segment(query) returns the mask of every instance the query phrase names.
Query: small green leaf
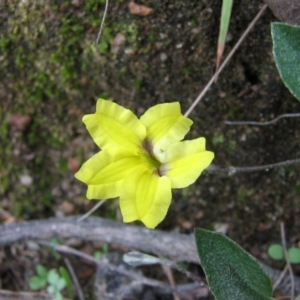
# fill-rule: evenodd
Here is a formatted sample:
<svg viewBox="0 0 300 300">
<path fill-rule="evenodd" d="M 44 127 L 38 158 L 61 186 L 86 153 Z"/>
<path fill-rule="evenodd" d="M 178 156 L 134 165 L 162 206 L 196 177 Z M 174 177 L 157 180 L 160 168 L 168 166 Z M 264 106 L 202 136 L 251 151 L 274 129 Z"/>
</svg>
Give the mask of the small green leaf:
<svg viewBox="0 0 300 300">
<path fill-rule="evenodd" d="M 61 255 L 58 253 L 57 252 L 51 245 L 49 248 L 48 246 L 49 251 L 54 257 L 57 261 L 58 260 L 61 258 Z M 51 244 L 56 245 L 60 245 L 61 243 L 58 239 L 54 238 L 53 238 L 50 240 Z"/>
<path fill-rule="evenodd" d="M 72 281 L 68 272 L 64 267 L 60 267 L 59 270 L 61 277 L 65 280 L 66 284 L 66 286 L 69 298 L 72 299 L 74 298 L 74 293 L 73 288 Z"/>
<path fill-rule="evenodd" d="M 288 256 L 290 263 L 292 263 L 296 264 L 300 263 L 300 249 L 295 247 L 292 247 L 288 249 Z"/>
<path fill-rule="evenodd" d="M 105 254 L 101 251 L 96 251 L 93 256 L 95 256 L 93 257 L 99 260 L 101 259 L 101 257 Z"/>
<path fill-rule="evenodd" d="M 56 287 L 58 291 L 60 291 L 66 287 L 66 283 L 64 279 L 63 278 L 59 278 L 57 282 L 56 283 Z"/>
<path fill-rule="evenodd" d="M 102 252 L 106 254 L 108 253 L 108 244 L 107 243 L 103 243 L 102 246 Z"/>
<path fill-rule="evenodd" d="M 51 285 L 56 285 L 57 281 L 59 280 L 59 276 L 56 270 L 55 269 L 51 269 L 48 273 L 47 278 L 48 283 Z"/>
<path fill-rule="evenodd" d="M 52 295 L 54 295 L 56 293 L 56 289 L 55 286 L 51 285 L 50 284 L 47 288 L 47 292 Z"/>
<path fill-rule="evenodd" d="M 43 278 L 47 278 L 47 269 L 43 266 L 39 264 L 36 266 L 36 271 L 39 276 L 39 277 Z"/>
<path fill-rule="evenodd" d="M 295 97 L 300 101 L 300 27 L 282 23 L 272 23 L 271 30 L 273 42 L 273 52 L 277 68 L 284 83 Z"/>
<path fill-rule="evenodd" d="M 280 260 L 284 258 L 284 254 L 283 247 L 281 244 L 273 244 L 269 246 L 268 250 L 268 254 L 272 259 L 276 260 Z"/>
<path fill-rule="evenodd" d="M 41 278 L 37 276 L 32 276 L 29 280 L 29 285 L 30 289 L 35 291 L 40 289 L 44 287 L 45 286 L 47 282 L 46 283 L 46 279 Z"/>
<path fill-rule="evenodd" d="M 217 300 L 268 300 L 272 299 L 272 285 L 270 279 L 255 259 L 235 243 L 225 236 L 219 233 L 196 228 L 195 233 L 196 243 L 199 256 L 201 260 L 201 264 L 206 275 L 207 280 L 212 292 Z"/>
<path fill-rule="evenodd" d="M 62 295 L 58 290 L 54 295 L 53 300 L 64 300 L 63 296 Z"/>
</svg>

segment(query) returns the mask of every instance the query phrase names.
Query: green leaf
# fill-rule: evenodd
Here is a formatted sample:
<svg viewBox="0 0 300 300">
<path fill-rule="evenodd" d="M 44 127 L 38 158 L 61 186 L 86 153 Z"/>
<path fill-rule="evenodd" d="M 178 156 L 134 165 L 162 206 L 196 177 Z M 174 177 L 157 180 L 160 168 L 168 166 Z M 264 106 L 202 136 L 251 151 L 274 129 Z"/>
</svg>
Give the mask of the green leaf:
<svg viewBox="0 0 300 300">
<path fill-rule="evenodd" d="M 57 281 L 59 280 L 59 276 L 56 270 L 55 269 L 51 269 L 48 273 L 47 278 L 48 283 L 51 285 L 56 285 Z"/>
<path fill-rule="evenodd" d="M 281 244 L 273 244 L 269 246 L 268 250 L 268 254 L 272 259 L 276 260 L 280 260 L 284 258 L 284 254 L 283 247 Z"/>
<path fill-rule="evenodd" d="M 58 253 L 57 252 L 54 248 L 55 247 L 52 246 L 48 247 L 49 251 L 54 257 L 57 261 L 58 260 L 61 258 L 61 255 Z M 50 240 L 51 244 L 56 245 L 60 245 L 61 243 L 58 239 L 54 238 L 53 238 Z"/>
<path fill-rule="evenodd" d="M 225 45 L 226 38 L 228 30 L 230 19 L 232 7 L 232 0 L 223 0 L 222 3 L 221 19 L 220 26 L 218 42 L 217 57 L 217 69 L 219 65 L 221 60 Z"/>
<path fill-rule="evenodd" d="M 39 277 L 44 278 L 46 279 L 47 277 L 47 269 L 43 266 L 39 264 L 36 266 L 36 271 L 39 276 Z"/>
<path fill-rule="evenodd" d="M 93 256 L 95 257 L 93 258 L 99 259 L 105 254 L 101 251 L 96 251 Z"/>
<path fill-rule="evenodd" d="M 57 282 L 56 283 L 56 287 L 58 291 L 60 291 L 66 287 L 66 283 L 64 279 L 63 278 L 59 278 Z"/>
<path fill-rule="evenodd" d="M 292 247 L 288 249 L 288 256 L 290 263 L 292 263 L 296 264 L 300 263 L 300 249 L 295 247 Z"/>
<path fill-rule="evenodd" d="M 30 289 L 35 291 L 40 289 L 44 287 L 45 286 L 47 282 L 46 283 L 46 279 L 41 278 L 37 276 L 32 276 L 29 280 L 29 285 Z"/>
<path fill-rule="evenodd" d="M 196 244 L 203 269 L 206 275 L 207 280 L 212 292 L 217 300 L 267 300 L 272 299 L 272 285 L 270 279 L 255 259 L 235 243 L 225 236 L 219 233 L 196 228 L 195 232 Z"/>
<path fill-rule="evenodd" d="M 62 295 L 58 290 L 54 295 L 53 300 L 64 300 L 63 296 Z"/>
<path fill-rule="evenodd" d="M 74 297 L 74 293 L 73 288 L 72 281 L 68 272 L 64 267 L 60 267 L 59 270 L 61 276 L 65 281 L 68 294 L 68 297 L 71 299 L 75 298 Z"/>
<path fill-rule="evenodd" d="M 273 42 L 273 52 L 277 68 L 284 83 L 295 97 L 300 101 L 300 27 L 282 23 L 272 23 L 271 30 Z"/>
<path fill-rule="evenodd" d="M 51 285 L 50 284 L 47 288 L 47 292 L 52 295 L 54 295 L 57 291 L 55 286 Z"/>
<path fill-rule="evenodd" d="M 102 246 L 102 252 L 105 254 L 109 253 L 108 252 L 108 244 L 107 243 L 103 243 Z"/>
</svg>

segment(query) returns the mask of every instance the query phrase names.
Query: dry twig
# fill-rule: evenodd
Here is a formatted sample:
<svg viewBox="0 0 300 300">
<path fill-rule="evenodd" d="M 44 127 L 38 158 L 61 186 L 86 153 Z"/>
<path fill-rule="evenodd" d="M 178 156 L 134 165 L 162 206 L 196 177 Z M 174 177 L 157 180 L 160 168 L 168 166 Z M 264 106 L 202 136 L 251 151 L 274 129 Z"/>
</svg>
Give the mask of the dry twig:
<svg viewBox="0 0 300 300">
<path fill-rule="evenodd" d="M 17 292 L 4 290 L 0 290 L 0 299 L 3 300 L 52 300 L 52 296 L 48 294 L 36 292 Z"/>
<path fill-rule="evenodd" d="M 176 289 L 176 286 L 173 274 L 171 268 L 165 265 L 161 265 L 161 266 L 163 270 L 163 271 L 167 277 L 171 287 L 175 289 Z M 173 292 L 173 299 L 176 300 L 180 300 L 179 295 L 177 293 Z"/>
<path fill-rule="evenodd" d="M 282 280 L 285 276 L 288 269 L 288 265 L 286 263 L 285 267 L 276 281 L 273 285 L 273 291 L 275 291 L 277 287 L 281 282 Z"/>
<path fill-rule="evenodd" d="M 106 3 L 104 12 L 103 16 L 99 30 L 95 43 L 96 47 L 99 42 L 103 29 L 104 24 L 108 9 L 109 0 L 106 0 Z"/>
<path fill-rule="evenodd" d="M 286 262 L 290 277 L 291 285 L 291 300 L 294 299 L 295 291 L 295 283 L 293 271 L 290 263 L 287 250 L 285 234 L 284 224 L 282 221 L 280 224 L 281 237 L 284 253 L 285 258 Z"/>
<path fill-rule="evenodd" d="M 229 54 L 221 65 L 217 72 L 215 73 L 202 91 L 199 95 L 194 101 L 193 103 L 185 113 L 184 116 L 188 116 L 193 110 L 196 106 L 201 100 L 206 93 L 214 82 L 215 80 L 225 67 L 238 48 L 255 24 L 267 7 L 267 5 L 264 5 L 249 25 L 243 34 L 230 52 Z"/>
<path fill-rule="evenodd" d="M 233 175 L 237 173 L 244 172 L 264 171 L 268 171 L 270 169 L 289 165 L 293 164 L 297 164 L 300 163 L 300 158 L 296 158 L 298 159 L 289 160 L 281 162 L 270 164 L 259 166 L 241 167 L 231 166 L 227 168 L 222 168 L 212 165 L 204 172 L 215 173 L 226 173 L 230 175 Z"/>
<path fill-rule="evenodd" d="M 269 121 L 262 122 L 252 121 L 225 121 L 224 123 L 228 125 L 245 125 L 262 126 L 267 126 L 275 123 L 279 120 L 283 118 L 289 118 L 300 117 L 300 113 L 288 113 L 280 115 L 279 116 Z"/>
<path fill-rule="evenodd" d="M 68 258 L 64 258 L 64 261 L 66 265 L 70 275 L 71 275 L 72 280 L 76 290 L 79 300 L 85 300 L 83 293 L 77 278 L 73 268 Z"/>
</svg>

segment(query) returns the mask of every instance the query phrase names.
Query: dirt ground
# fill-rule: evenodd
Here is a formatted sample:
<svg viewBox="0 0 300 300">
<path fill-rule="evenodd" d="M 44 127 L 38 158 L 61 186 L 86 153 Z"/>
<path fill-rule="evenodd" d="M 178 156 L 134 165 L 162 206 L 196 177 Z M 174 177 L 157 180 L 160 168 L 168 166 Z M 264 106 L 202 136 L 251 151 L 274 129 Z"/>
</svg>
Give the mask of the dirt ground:
<svg viewBox="0 0 300 300">
<path fill-rule="evenodd" d="M 194 1 L 166 0 L 146 0 L 138 2 L 154 9 L 154 13 L 145 17 L 132 15 L 128 8 L 128 1 L 119 0 L 111 1 L 102 37 L 99 46 L 94 45 L 105 4 L 104 0 L 40 1 L 0 0 L 0 88 L 1 114 L 0 137 L 1 141 L 0 160 L 0 215 L 3 223 L 85 213 L 95 204 L 85 199 L 86 187 L 74 179 L 73 175 L 83 162 L 98 150 L 86 131 L 81 121 L 83 115 L 94 111 L 97 97 L 110 98 L 140 115 L 151 105 L 179 100 L 184 113 L 214 74 L 221 1 L 211 0 Z M 207 139 L 207 148 L 215 153 L 214 165 L 224 168 L 231 166 L 260 166 L 300 157 L 300 123 L 298 118 L 283 119 L 271 126 L 230 126 L 225 124 L 225 120 L 238 121 L 244 120 L 267 121 L 281 114 L 300 112 L 300 104 L 289 92 L 280 79 L 273 60 L 270 24 L 277 19 L 267 9 L 216 82 L 190 116 L 194 124 L 187 138 L 203 136 Z M 285 222 L 288 245 L 297 245 L 300 239 L 300 168 L 298 164 L 258 172 L 229 174 L 204 172 L 195 184 L 183 190 L 173 190 L 173 201 L 166 218 L 157 228 L 164 230 L 191 233 L 194 227 L 211 229 L 223 227 L 230 237 L 253 255 L 271 266 L 282 267 L 282 263 L 275 263 L 265 254 L 269 244 L 280 240 L 279 222 Z M 226 56 L 259 10 L 263 2 L 255 0 L 234 1 L 229 33 L 225 51 Z M 0 265 L 1 288 L 11 290 L 28 289 L 26 281 L 33 274 L 34 264 L 41 262 L 53 267 L 41 252 L 39 258 L 23 264 L 20 268 L 22 275 L 12 276 L 9 264 Z M 95 215 L 121 221 L 117 200 L 108 201 Z M 1 255 L 3 261 L 7 260 L 7 249 Z M 80 244 L 81 249 L 87 247 L 91 253 L 96 249 Z M 91 276 L 92 272 L 89 268 L 84 276 Z M 295 274 L 300 275 L 300 269 L 296 265 Z M 17 261 L 10 258 L 10 264 Z M 86 282 L 83 275 L 83 287 Z"/>
</svg>

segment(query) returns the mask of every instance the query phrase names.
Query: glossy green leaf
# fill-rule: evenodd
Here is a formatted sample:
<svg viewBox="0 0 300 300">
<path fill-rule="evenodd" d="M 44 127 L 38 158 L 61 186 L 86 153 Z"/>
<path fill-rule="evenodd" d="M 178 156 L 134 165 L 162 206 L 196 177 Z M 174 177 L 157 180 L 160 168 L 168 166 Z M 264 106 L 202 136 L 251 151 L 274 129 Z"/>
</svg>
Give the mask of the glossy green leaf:
<svg viewBox="0 0 300 300">
<path fill-rule="evenodd" d="M 300 263 L 300 249 L 295 247 L 292 247 L 288 249 L 288 256 L 290 263 L 292 263 L 296 264 Z"/>
<path fill-rule="evenodd" d="M 272 285 L 270 279 L 255 259 L 235 243 L 225 236 L 219 233 L 214 232 L 201 229 L 196 229 L 195 234 L 197 249 L 205 275 L 212 292 L 217 300 L 268 300 L 272 299 Z"/>
<path fill-rule="evenodd" d="M 283 247 L 281 244 L 273 244 L 269 246 L 268 250 L 268 254 L 272 259 L 276 260 L 280 260 L 284 258 L 284 254 Z"/>
<path fill-rule="evenodd" d="M 277 68 L 284 83 L 295 97 L 300 101 L 300 27 L 282 23 L 273 23 L 271 28 L 273 43 L 273 52 Z"/>
</svg>

